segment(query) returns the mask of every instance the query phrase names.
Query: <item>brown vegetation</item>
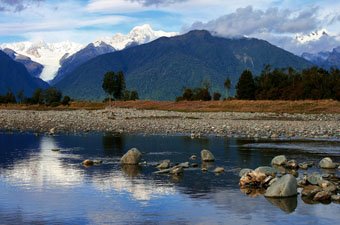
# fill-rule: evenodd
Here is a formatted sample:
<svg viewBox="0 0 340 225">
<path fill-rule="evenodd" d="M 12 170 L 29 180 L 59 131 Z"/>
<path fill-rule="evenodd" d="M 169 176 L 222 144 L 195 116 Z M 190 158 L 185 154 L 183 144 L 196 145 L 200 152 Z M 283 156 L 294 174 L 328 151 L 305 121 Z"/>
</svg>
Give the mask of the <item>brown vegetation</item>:
<svg viewBox="0 0 340 225">
<path fill-rule="evenodd" d="M 129 108 L 148 110 L 162 110 L 171 111 L 194 112 L 264 112 L 287 113 L 340 113 L 340 101 L 328 100 L 315 100 L 293 101 L 279 101 L 259 100 L 255 101 L 251 100 L 228 100 L 226 101 L 183 101 L 179 102 L 165 101 L 118 101 L 112 102 L 112 107 Z M 77 110 L 79 109 L 94 110 L 104 109 L 109 103 L 83 102 L 73 102 L 68 106 L 49 107 L 42 105 L 7 104 L 0 105 L 0 109 L 38 110 Z"/>
</svg>

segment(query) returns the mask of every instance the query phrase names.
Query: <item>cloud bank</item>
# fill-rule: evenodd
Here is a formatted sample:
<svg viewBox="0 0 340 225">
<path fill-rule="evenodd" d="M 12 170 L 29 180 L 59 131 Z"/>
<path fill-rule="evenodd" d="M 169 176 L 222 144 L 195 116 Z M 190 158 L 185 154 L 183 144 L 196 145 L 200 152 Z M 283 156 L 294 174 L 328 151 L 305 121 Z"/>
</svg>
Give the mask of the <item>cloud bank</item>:
<svg viewBox="0 0 340 225">
<path fill-rule="evenodd" d="M 38 4 L 44 1 L 45 0 L 0 0 L 0 11 L 8 11 L 19 12 L 27 8 L 29 5 L 34 4 Z"/>
</svg>

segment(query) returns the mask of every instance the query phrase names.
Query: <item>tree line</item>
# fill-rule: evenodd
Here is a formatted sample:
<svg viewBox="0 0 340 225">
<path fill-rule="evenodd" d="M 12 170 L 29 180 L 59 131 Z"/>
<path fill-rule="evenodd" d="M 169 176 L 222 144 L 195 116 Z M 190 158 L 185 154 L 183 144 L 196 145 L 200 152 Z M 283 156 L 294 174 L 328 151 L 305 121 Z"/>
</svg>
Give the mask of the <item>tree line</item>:
<svg viewBox="0 0 340 225">
<path fill-rule="evenodd" d="M 273 69 L 267 65 L 264 68 L 259 76 L 254 76 L 250 70 L 244 70 L 235 86 L 236 92 L 235 98 L 243 100 L 302 100 L 311 99 L 315 100 L 322 99 L 329 99 L 340 100 L 340 69 L 335 69 L 327 70 L 317 67 L 306 69 L 300 72 L 293 69 L 294 68 L 280 69 Z M 200 100 L 205 101 L 216 100 L 220 100 L 222 95 L 218 92 L 213 93 L 212 97 L 209 90 L 210 86 L 202 86 L 204 87 L 193 88 L 184 88 L 182 95 L 176 98 L 176 101 L 193 101 Z M 230 89 L 232 88 L 232 84 L 229 78 L 227 78 L 223 85 L 226 90 L 226 99 L 230 98 Z"/>
<path fill-rule="evenodd" d="M 65 105 L 69 105 L 71 98 L 68 96 L 63 96 L 61 92 L 57 89 L 53 87 L 51 87 L 44 90 L 39 88 L 35 89 L 35 90 L 30 98 L 24 95 L 24 91 L 19 91 L 16 96 L 12 91 L 8 91 L 5 95 L 0 95 L 0 104 L 3 104 L 14 103 L 12 104 L 19 103 L 31 105 L 36 104 L 50 106 L 55 107 L 61 105 L 59 104 Z"/>
<path fill-rule="evenodd" d="M 259 76 L 254 77 L 251 71 L 245 70 L 241 75 L 236 87 L 236 98 L 240 99 L 257 100 L 300 100 L 311 99 L 315 100 L 322 99 L 329 99 L 340 100 L 340 69 L 332 69 L 328 71 L 322 68 L 314 67 L 299 72 L 291 68 L 285 69 L 271 69 L 270 66 L 266 66 Z"/>
</svg>

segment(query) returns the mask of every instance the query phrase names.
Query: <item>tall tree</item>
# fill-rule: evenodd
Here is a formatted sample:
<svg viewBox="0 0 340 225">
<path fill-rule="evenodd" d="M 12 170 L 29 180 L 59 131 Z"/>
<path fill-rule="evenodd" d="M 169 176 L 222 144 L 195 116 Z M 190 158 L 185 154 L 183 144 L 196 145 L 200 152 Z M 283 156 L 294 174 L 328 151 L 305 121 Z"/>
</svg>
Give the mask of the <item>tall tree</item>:
<svg viewBox="0 0 340 225">
<path fill-rule="evenodd" d="M 123 97 L 124 92 L 126 88 L 125 80 L 124 75 L 122 71 L 119 71 L 114 77 L 114 84 L 115 82 L 114 88 L 115 86 L 114 93 L 114 97 L 119 100 L 121 100 Z"/>
<path fill-rule="evenodd" d="M 104 77 L 102 85 L 103 90 L 109 95 L 109 100 L 111 103 L 111 99 L 113 98 L 113 96 L 115 89 L 115 73 L 111 71 L 105 74 Z"/>
<path fill-rule="evenodd" d="M 249 70 L 244 70 L 240 77 L 238 82 L 236 86 L 237 92 L 237 98 L 239 99 L 243 99 L 250 100 L 255 99 L 255 94 L 256 88 L 253 76 L 251 71 Z"/>
<path fill-rule="evenodd" d="M 226 90 L 226 98 L 229 98 L 230 96 L 231 81 L 229 78 L 229 77 L 225 80 L 224 85 L 224 86 Z"/>
</svg>

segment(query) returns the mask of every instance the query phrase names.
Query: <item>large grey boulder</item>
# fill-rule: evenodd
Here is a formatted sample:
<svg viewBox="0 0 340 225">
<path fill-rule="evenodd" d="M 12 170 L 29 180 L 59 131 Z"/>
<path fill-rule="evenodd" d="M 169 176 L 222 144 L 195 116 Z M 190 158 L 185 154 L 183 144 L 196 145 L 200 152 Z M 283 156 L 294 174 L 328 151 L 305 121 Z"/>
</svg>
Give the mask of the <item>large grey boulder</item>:
<svg viewBox="0 0 340 225">
<path fill-rule="evenodd" d="M 140 161 L 142 155 L 140 151 L 138 149 L 134 148 L 132 148 L 124 155 L 123 156 L 120 161 L 122 163 L 120 164 L 131 165 L 137 165 Z"/>
<path fill-rule="evenodd" d="M 271 176 L 275 177 L 277 172 L 274 168 L 266 166 L 262 166 L 255 169 L 256 172 L 260 172 L 266 174 L 267 176 Z"/>
<path fill-rule="evenodd" d="M 319 167 L 325 169 L 334 169 L 338 166 L 334 163 L 333 163 L 332 159 L 328 157 L 324 158 L 319 162 Z"/>
<path fill-rule="evenodd" d="M 286 164 L 287 162 L 286 156 L 284 155 L 281 155 L 274 157 L 271 162 L 272 165 L 276 165 L 281 166 Z"/>
<path fill-rule="evenodd" d="M 202 161 L 206 162 L 210 162 L 215 161 L 215 157 L 214 156 L 209 150 L 205 150 L 205 149 L 201 151 L 201 157 Z"/>
<path fill-rule="evenodd" d="M 286 174 L 280 178 L 270 186 L 268 188 L 265 193 L 265 197 L 277 197 L 275 198 L 287 197 L 296 196 L 297 194 L 297 182 L 296 178 L 292 175 L 290 174 Z"/>
</svg>

